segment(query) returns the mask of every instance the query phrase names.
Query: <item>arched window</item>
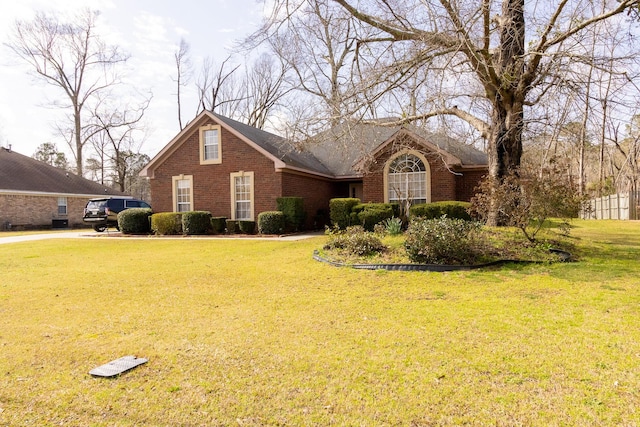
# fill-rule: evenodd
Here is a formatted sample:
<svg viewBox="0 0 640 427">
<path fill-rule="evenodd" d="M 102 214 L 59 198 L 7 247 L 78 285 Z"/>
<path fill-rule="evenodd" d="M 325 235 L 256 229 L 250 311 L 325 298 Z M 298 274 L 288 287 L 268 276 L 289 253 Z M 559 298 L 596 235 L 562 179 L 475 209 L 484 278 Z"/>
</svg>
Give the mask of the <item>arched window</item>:
<svg viewBox="0 0 640 427">
<path fill-rule="evenodd" d="M 387 182 L 388 201 L 411 205 L 421 203 L 425 203 L 429 200 L 427 177 L 428 179 L 428 165 L 426 166 L 422 159 L 415 155 L 410 153 L 404 153 L 392 159 L 388 167 Z"/>
</svg>

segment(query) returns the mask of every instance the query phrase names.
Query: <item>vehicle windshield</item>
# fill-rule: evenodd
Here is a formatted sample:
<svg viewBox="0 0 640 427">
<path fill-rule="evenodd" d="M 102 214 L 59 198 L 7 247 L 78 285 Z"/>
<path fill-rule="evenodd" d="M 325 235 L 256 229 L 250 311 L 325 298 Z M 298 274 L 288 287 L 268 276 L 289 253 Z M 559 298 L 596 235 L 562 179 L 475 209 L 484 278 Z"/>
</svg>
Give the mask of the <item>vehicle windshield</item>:
<svg viewBox="0 0 640 427">
<path fill-rule="evenodd" d="M 106 205 L 107 201 L 108 200 L 97 200 L 93 201 L 89 201 L 87 205 L 87 209 L 98 209 Z"/>
</svg>

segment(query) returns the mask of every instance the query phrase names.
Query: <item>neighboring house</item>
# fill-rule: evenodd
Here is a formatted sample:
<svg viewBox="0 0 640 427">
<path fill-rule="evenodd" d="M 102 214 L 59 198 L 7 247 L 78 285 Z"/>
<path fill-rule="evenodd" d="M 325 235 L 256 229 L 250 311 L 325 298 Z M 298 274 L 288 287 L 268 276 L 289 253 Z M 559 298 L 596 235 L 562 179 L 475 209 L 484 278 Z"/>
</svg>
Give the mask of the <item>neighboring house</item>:
<svg viewBox="0 0 640 427">
<path fill-rule="evenodd" d="M 6 148 L 0 147 L 0 230 L 50 227 L 61 228 L 82 226 L 83 209 L 90 198 L 112 195 L 122 195 L 122 193 L 21 154 Z"/>
<path fill-rule="evenodd" d="M 410 202 L 415 203 L 448 200 L 468 201 L 482 176 L 487 173 L 487 156 L 476 149 L 443 136 L 431 134 L 410 126 L 394 127 L 367 125 L 343 125 L 318 135 L 301 147 L 295 147 L 283 138 L 205 110 L 163 148 L 140 173 L 150 178 L 151 195 L 155 212 L 201 210 L 232 219 L 256 220 L 259 212 L 275 210 L 277 197 L 291 196 L 302 197 L 309 228 L 315 221 L 328 220 L 329 199 L 340 197 L 356 197 L 365 202 Z"/>
</svg>

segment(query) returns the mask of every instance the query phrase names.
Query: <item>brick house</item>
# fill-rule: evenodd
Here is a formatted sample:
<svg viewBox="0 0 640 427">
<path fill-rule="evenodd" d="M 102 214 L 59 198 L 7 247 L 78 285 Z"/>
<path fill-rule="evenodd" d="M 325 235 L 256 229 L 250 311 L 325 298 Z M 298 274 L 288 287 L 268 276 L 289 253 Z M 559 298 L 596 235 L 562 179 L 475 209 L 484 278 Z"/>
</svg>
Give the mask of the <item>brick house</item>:
<svg viewBox="0 0 640 427">
<path fill-rule="evenodd" d="M 6 148 L 0 147 L 0 230 L 39 228 L 62 228 L 82 226 L 83 209 L 90 198 L 112 195 L 122 195 L 122 193 L 76 175 L 54 167 Z"/>
<path fill-rule="evenodd" d="M 358 197 L 364 202 L 381 202 L 408 201 L 415 203 L 448 200 L 468 201 L 482 176 L 487 173 L 487 156 L 474 148 L 441 135 L 432 134 L 410 126 L 343 125 L 318 135 L 300 146 L 294 146 L 284 138 L 205 110 L 199 115 L 161 150 L 140 173 L 150 179 L 151 195 L 155 212 L 203 210 L 232 219 L 256 220 L 259 212 L 275 210 L 277 197 L 291 196 L 302 197 L 309 227 L 322 217 L 328 218 L 329 199 L 339 197 Z"/>
</svg>

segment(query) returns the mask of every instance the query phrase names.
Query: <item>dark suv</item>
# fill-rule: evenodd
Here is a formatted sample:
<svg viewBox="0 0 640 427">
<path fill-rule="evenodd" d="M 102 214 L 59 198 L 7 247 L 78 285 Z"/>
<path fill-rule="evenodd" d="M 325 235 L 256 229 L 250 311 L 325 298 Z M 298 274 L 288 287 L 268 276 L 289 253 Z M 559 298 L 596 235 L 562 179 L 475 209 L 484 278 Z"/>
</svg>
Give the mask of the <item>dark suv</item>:
<svg viewBox="0 0 640 427">
<path fill-rule="evenodd" d="M 114 226 L 118 230 L 117 216 L 119 212 L 131 208 L 151 208 L 151 206 L 144 201 L 128 197 L 109 197 L 107 198 L 96 198 L 89 201 L 84 209 L 83 221 L 92 225 L 94 230 L 98 232 L 103 232 L 110 226 Z"/>
</svg>

